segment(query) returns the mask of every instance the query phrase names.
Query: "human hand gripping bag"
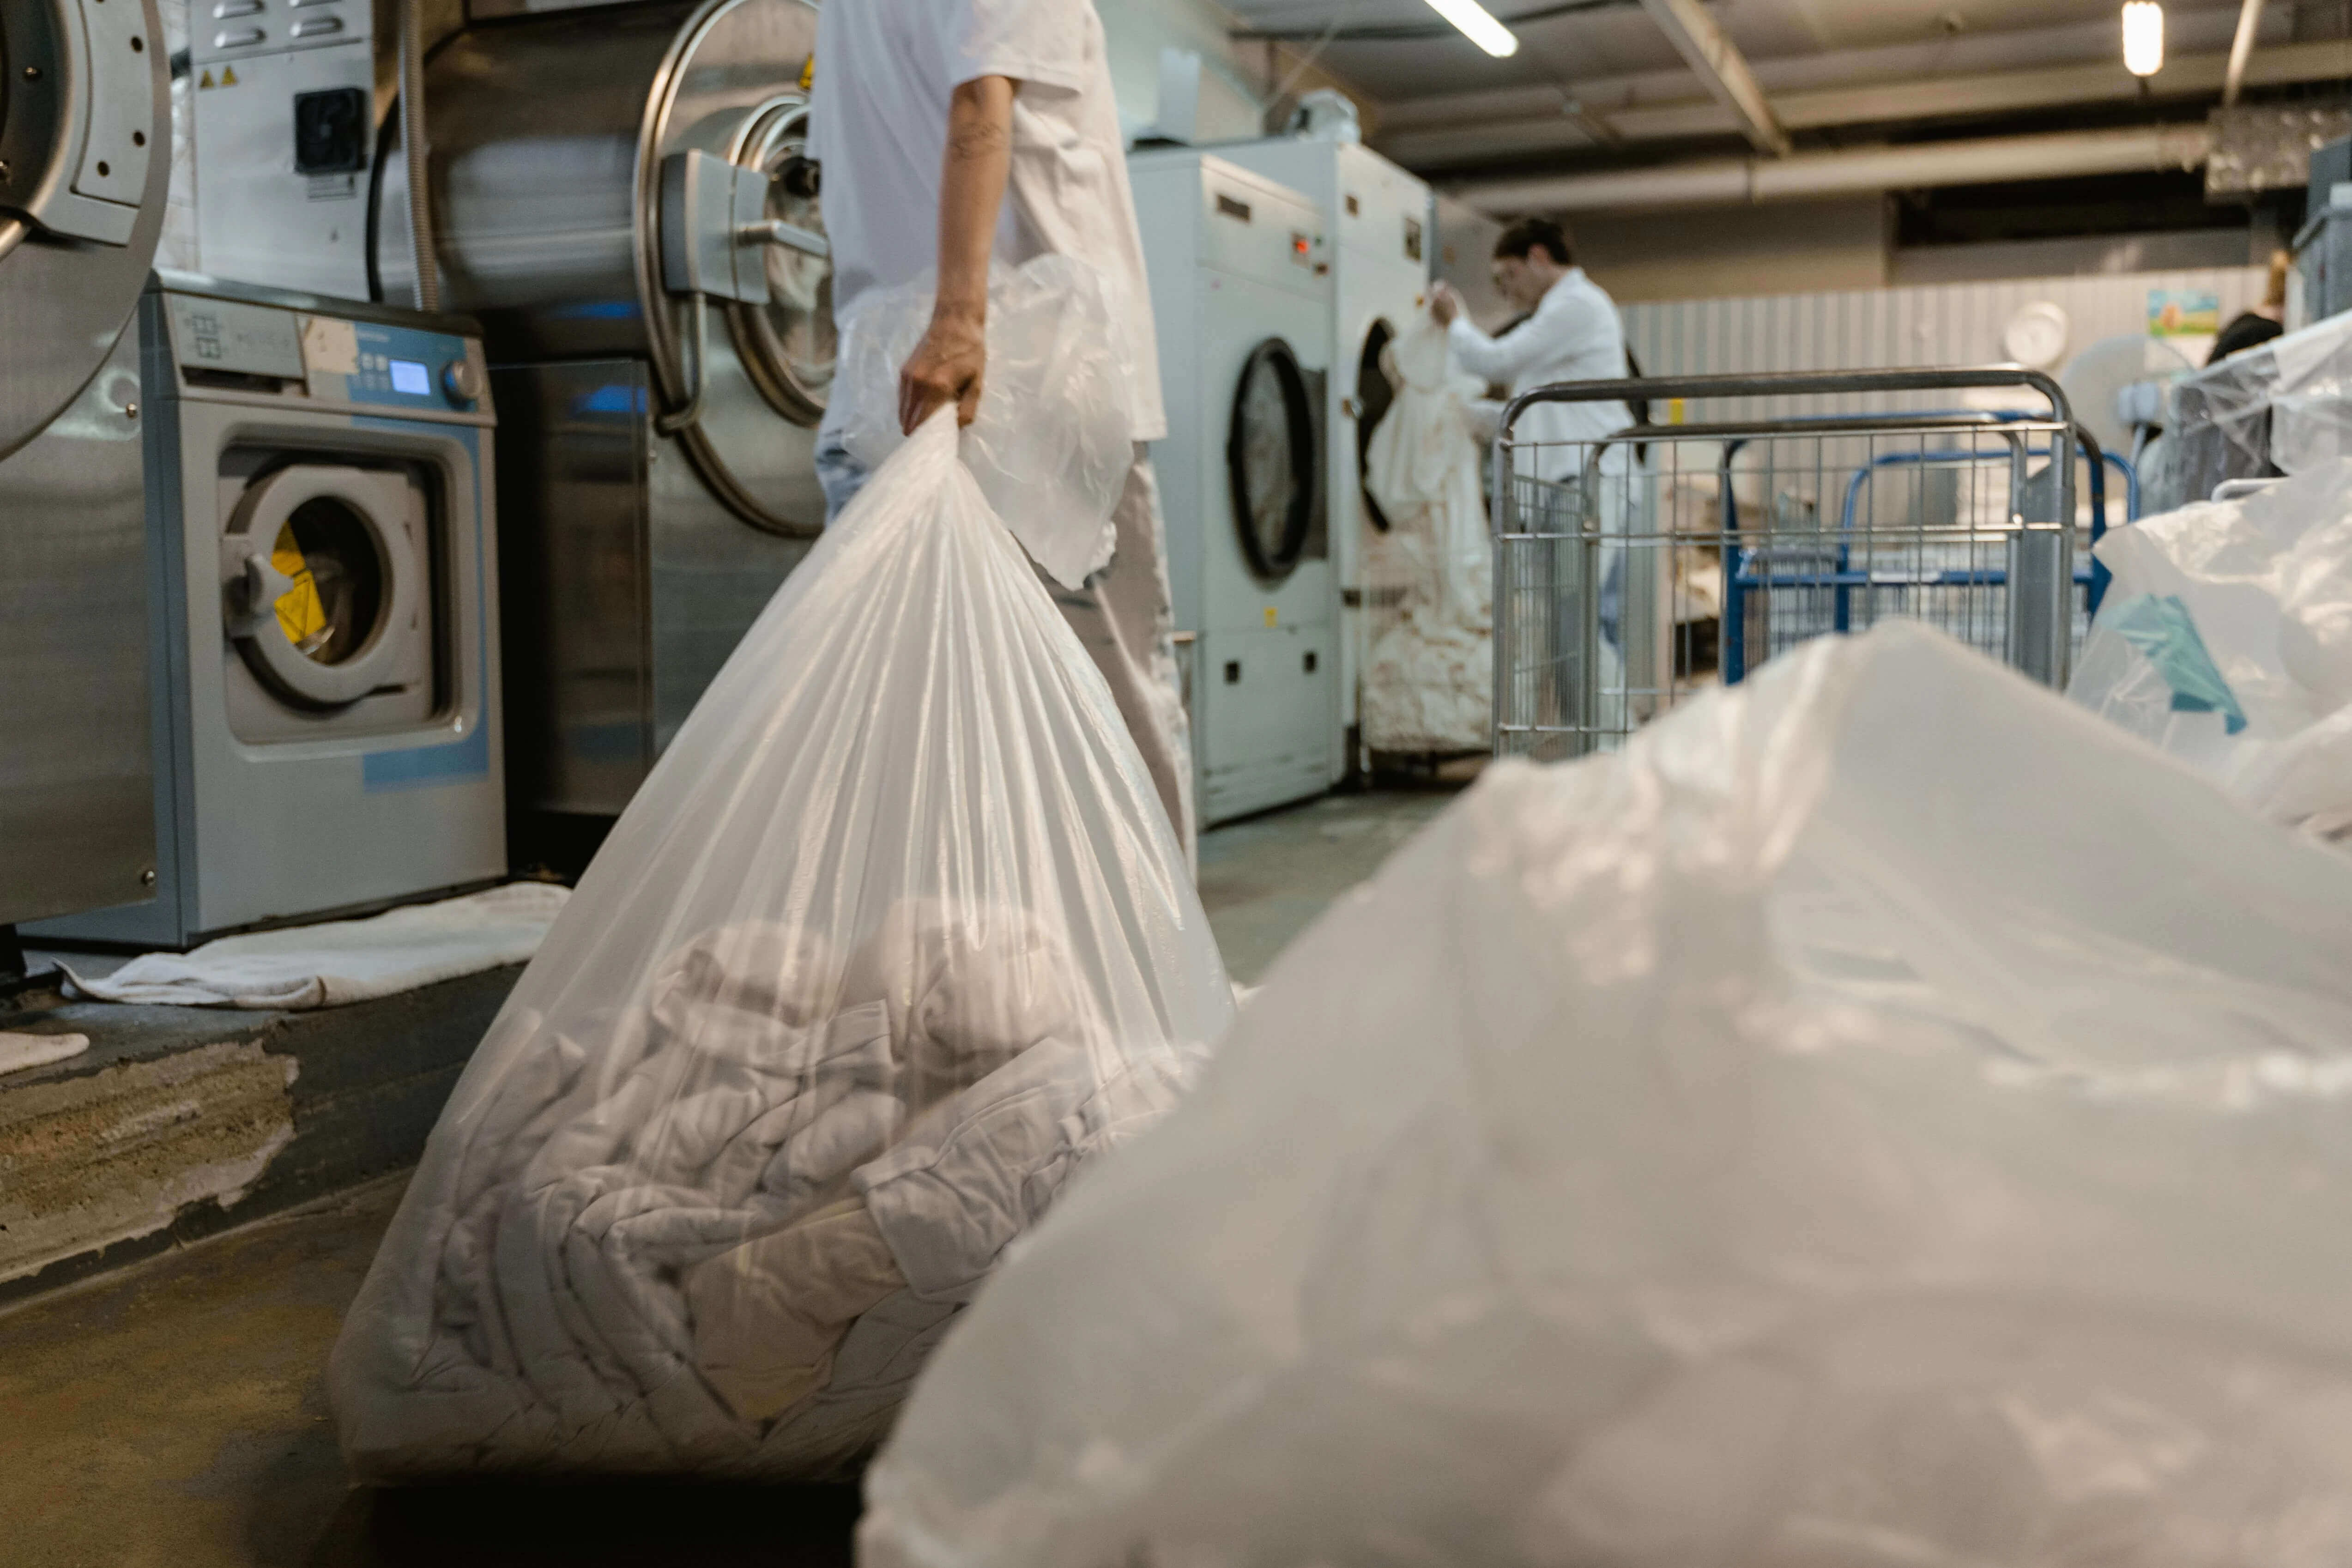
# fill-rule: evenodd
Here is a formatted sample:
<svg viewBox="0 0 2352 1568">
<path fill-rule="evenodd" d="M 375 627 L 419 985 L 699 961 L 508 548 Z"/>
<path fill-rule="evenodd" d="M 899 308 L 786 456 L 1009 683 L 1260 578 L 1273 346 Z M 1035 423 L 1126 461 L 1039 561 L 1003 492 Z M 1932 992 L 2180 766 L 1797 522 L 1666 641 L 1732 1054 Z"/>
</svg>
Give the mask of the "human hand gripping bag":
<svg viewBox="0 0 2352 1568">
<path fill-rule="evenodd" d="M 867 1479 L 861 1568 L 2323 1568 L 2352 1561 L 2352 860 L 2249 814 L 2203 777 L 1925 626 L 1891 622 L 1861 637 L 1820 639 L 1645 726 L 1619 752 L 1552 767 L 1503 762 L 1286 952 L 1181 1106 L 1090 1174 L 1025 1242 L 933 1361 Z"/>
<path fill-rule="evenodd" d="M 882 1436 L 930 1347 L 1078 1169 L 1162 1113 L 1233 1015 L 1232 994 L 1180 849 L 1109 692 L 961 460 L 951 408 L 896 450 L 757 621 L 616 826 L 457 1084 L 332 1353 L 329 1382 L 346 1453 L 363 1475 L 572 1471 L 823 1478 L 856 1463 Z"/>
</svg>

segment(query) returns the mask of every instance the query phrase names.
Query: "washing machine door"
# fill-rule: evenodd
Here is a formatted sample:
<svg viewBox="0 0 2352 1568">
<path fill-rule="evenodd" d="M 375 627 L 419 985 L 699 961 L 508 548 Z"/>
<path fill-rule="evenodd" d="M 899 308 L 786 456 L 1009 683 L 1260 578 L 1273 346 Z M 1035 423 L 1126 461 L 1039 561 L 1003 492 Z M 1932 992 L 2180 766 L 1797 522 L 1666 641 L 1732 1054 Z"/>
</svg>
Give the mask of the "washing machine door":
<svg viewBox="0 0 2352 1568">
<path fill-rule="evenodd" d="M 804 241 L 824 241 L 819 168 L 806 155 L 810 110 L 804 96 L 780 95 L 746 118 L 730 153 L 730 162 L 762 174 L 765 184 L 764 217 L 795 240 L 762 246 L 769 300 L 763 303 L 729 302 L 729 328 L 747 376 L 774 411 L 800 425 L 814 426 L 822 418 L 835 372 L 837 341 L 832 310 L 832 265 L 829 253 Z"/>
<path fill-rule="evenodd" d="M 1357 370 L 1356 405 L 1357 458 L 1359 487 L 1368 520 L 1378 531 L 1389 532 L 1391 523 L 1369 486 L 1370 447 L 1379 426 L 1394 403 L 1395 390 L 1384 363 L 1386 352 L 1396 337 L 1389 321 L 1378 318 L 1368 331 Z"/>
<path fill-rule="evenodd" d="M 337 466 L 297 465 L 280 469 L 253 485 L 233 514 L 223 549 L 226 630 L 256 678 L 278 699 L 299 709 L 332 712 L 376 693 L 404 689 L 425 675 L 429 552 L 421 491 L 405 473 Z"/>
<path fill-rule="evenodd" d="M 1286 578 L 1301 559 L 1311 533 L 1318 491 L 1315 411 L 1307 378 L 1291 345 L 1278 337 L 1259 342 L 1246 360 L 1234 395 L 1227 452 L 1233 510 L 1244 557 L 1255 575 L 1272 584 Z"/>
<path fill-rule="evenodd" d="M 0 0 L 0 344 L 5 344 L 5 374 L 0 374 L 0 457 L 12 452 L 42 430 L 86 384 L 110 352 L 143 287 L 161 229 L 169 162 L 167 77 L 155 0 Z"/>
</svg>

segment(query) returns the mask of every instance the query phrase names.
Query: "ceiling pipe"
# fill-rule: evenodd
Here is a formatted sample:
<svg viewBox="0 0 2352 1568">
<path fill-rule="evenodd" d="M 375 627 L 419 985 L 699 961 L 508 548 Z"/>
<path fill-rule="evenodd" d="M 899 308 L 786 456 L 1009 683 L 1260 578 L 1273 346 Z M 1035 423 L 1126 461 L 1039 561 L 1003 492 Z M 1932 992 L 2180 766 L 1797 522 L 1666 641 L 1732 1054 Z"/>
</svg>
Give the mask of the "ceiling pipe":
<svg viewBox="0 0 2352 1568">
<path fill-rule="evenodd" d="M 1717 159 L 1639 170 L 1470 182 L 1451 188 L 1450 194 L 1487 213 L 1631 211 L 1789 202 L 1906 189 L 2201 166 L 2210 151 L 2211 132 L 2201 123 L 1973 140 L 1795 154 L 1784 159 Z"/>
<path fill-rule="evenodd" d="M 2222 99 L 2225 107 L 2237 102 L 2242 86 L 2248 62 L 2252 53 L 2263 6 L 2263 0 L 2243 0 L 2227 63 Z"/>
</svg>

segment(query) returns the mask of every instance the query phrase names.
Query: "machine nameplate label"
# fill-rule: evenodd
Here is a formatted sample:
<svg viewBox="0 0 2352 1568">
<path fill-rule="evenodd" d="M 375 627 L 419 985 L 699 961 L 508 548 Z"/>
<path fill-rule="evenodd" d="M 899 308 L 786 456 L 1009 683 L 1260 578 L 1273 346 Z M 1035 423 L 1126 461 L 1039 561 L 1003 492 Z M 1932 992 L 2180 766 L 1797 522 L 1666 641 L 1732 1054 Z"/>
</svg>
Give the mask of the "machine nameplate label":
<svg viewBox="0 0 2352 1568">
<path fill-rule="evenodd" d="M 187 369 L 225 371 L 296 380 L 304 378 L 302 347 L 293 314 L 277 309 L 173 294 L 167 298 L 174 350 L 182 365 Z"/>
</svg>

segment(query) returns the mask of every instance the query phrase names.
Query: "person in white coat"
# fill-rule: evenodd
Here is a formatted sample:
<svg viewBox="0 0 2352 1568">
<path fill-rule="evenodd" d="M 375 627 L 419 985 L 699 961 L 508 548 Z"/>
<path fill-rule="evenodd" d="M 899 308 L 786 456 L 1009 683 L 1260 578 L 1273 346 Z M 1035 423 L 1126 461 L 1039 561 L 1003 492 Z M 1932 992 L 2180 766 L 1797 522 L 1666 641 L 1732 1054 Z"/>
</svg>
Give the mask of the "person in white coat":
<svg viewBox="0 0 2352 1568">
<path fill-rule="evenodd" d="M 1624 380 L 1631 374 L 1622 322 L 1612 299 L 1577 266 L 1566 230 L 1550 220 L 1530 218 L 1508 226 L 1496 243 L 1491 273 L 1499 293 L 1528 314 L 1498 337 L 1489 337 L 1469 320 L 1458 292 L 1442 281 L 1432 289 L 1431 313 L 1447 328 L 1454 363 L 1466 374 L 1506 387 L 1511 396 L 1562 382 Z M 1513 426 L 1513 468 L 1523 521 L 1541 533 L 1571 533 L 1596 521 L 1604 539 L 1622 538 L 1638 475 L 1636 456 L 1629 443 L 1601 447 L 1597 470 L 1591 465 L 1597 443 L 1634 423 L 1625 401 L 1605 401 L 1535 404 Z M 1601 635 L 1594 710 L 1579 716 L 1606 733 L 1622 732 L 1645 703 L 1628 688 L 1631 681 L 1653 686 L 1661 679 L 1652 659 L 1636 659 L 1639 672 L 1629 672 L 1624 610 L 1629 563 L 1626 545 L 1604 542 L 1601 552 L 1601 584 L 1596 609 Z M 1571 582 L 1556 584 L 1566 600 L 1558 614 L 1562 626 L 1571 621 L 1582 586 Z M 1644 552 L 1639 585 L 1646 598 L 1654 595 L 1654 552 Z M 1486 403 L 1480 411 L 1499 420 L 1501 405 Z"/>
<path fill-rule="evenodd" d="M 1150 297 L 1101 25 L 1091 0 L 860 0 L 821 7 L 813 86 L 809 154 L 822 168 L 824 217 L 834 261 L 834 310 L 844 319 L 866 290 L 908 283 L 936 267 L 939 285 L 930 329 L 902 368 L 899 417 L 909 433 L 933 411 L 952 402 L 967 425 L 976 416 L 986 371 L 985 329 L 991 259 L 1014 267 L 1045 254 L 1076 257 L 1102 274 L 1120 338 L 1136 458 L 1114 520 L 1116 547 L 1110 563 L 1074 592 L 1040 576 L 1108 682 L 1189 856 L 1194 841 L 1190 742 L 1172 640 L 1172 607 L 1158 490 L 1145 444 L 1167 434 Z M 830 422 L 819 431 L 817 466 L 831 516 L 837 517 L 867 479 Z"/>
<path fill-rule="evenodd" d="M 1499 293 L 1528 315 L 1498 337 L 1488 337 L 1469 319 L 1458 292 L 1442 281 L 1432 289 L 1431 312 L 1447 328 L 1454 363 L 1465 373 L 1507 387 L 1511 395 L 1560 382 L 1622 379 L 1629 374 L 1622 321 L 1612 299 L 1574 263 L 1571 242 L 1562 226 L 1548 219 L 1525 219 L 1507 227 L 1496 245 L 1491 272 Z M 1531 448 L 1519 471 L 1557 481 L 1576 479 L 1590 453 L 1589 444 L 1625 427 L 1633 421 L 1623 401 L 1538 405 L 1523 414 L 1514 432 L 1514 440 Z M 1612 450 L 1612 471 L 1621 471 L 1623 460 Z"/>
</svg>

